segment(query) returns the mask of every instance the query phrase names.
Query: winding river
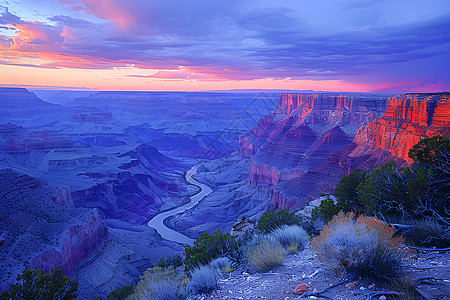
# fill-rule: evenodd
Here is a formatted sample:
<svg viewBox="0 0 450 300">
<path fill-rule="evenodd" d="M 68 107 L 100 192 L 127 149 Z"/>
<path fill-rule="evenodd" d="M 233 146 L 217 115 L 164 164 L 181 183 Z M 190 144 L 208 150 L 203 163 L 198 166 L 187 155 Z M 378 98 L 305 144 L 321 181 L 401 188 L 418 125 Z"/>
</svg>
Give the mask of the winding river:
<svg viewBox="0 0 450 300">
<path fill-rule="evenodd" d="M 199 165 L 196 165 L 187 171 L 186 175 L 186 179 L 190 184 L 195 185 L 201 188 L 200 192 L 190 197 L 191 201 L 188 203 L 181 206 L 162 213 L 158 214 L 154 217 L 148 222 L 148 226 L 153 228 L 157 230 L 161 237 L 167 240 L 189 245 L 193 245 L 194 240 L 176 231 L 171 229 L 164 224 L 164 220 L 167 218 L 183 212 L 195 206 L 196 204 L 213 191 L 210 187 L 195 180 L 191 177 L 198 171 Z"/>
</svg>

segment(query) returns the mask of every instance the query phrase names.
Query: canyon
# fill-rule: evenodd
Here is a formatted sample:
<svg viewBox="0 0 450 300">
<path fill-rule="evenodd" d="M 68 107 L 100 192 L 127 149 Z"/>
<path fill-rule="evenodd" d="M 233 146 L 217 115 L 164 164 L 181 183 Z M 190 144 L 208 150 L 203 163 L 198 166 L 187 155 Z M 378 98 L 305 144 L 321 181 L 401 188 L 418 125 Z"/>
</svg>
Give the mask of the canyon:
<svg viewBox="0 0 450 300">
<path fill-rule="evenodd" d="M 219 229 L 229 231 L 238 218 L 256 219 L 268 209 L 301 208 L 324 193 L 332 193 L 340 178 L 356 169 L 370 170 L 392 159 L 403 165 L 409 164 L 408 149 L 423 138 L 439 134 L 450 136 L 450 97 L 448 93 L 391 95 L 355 93 L 323 93 L 155 92 L 46 92 L 41 94 L 56 103 L 48 103 L 25 89 L 0 88 L 0 107 L 7 113 L 0 115 L 0 156 L 1 242 L 0 249 L 2 288 L 6 287 L 26 266 L 40 268 L 46 271 L 57 266 L 80 283 L 79 290 L 84 297 L 103 295 L 121 286 L 134 283 L 147 268 L 155 265 L 159 258 L 180 253 L 184 244 L 163 237 L 147 223 L 155 217 L 163 217 L 164 225 L 184 235 L 189 243 L 203 232 Z M 199 186 L 211 187 L 195 205 L 190 201 L 199 195 Z M 15 106 L 15 98 L 25 109 Z M 196 172 L 186 174 L 194 165 Z"/>
<path fill-rule="evenodd" d="M 266 117 L 240 141 L 240 152 L 251 159 L 248 180 L 249 184 L 256 187 L 263 185 L 272 195 L 272 208 L 304 207 L 305 203 L 318 197 L 322 193 L 332 193 L 339 179 L 356 169 L 371 170 L 391 160 L 396 160 L 400 166 L 413 162 L 408 156 L 409 149 L 423 138 L 439 135 L 449 136 L 450 107 L 449 95 L 445 93 L 439 94 L 407 94 L 384 98 L 364 98 L 327 95 L 328 99 L 322 103 L 321 97 L 289 95 L 282 95 L 272 114 Z M 335 126 L 322 134 L 313 130 L 320 124 Z M 347 129 L 353 126 L 353 131 Z"/>
<path fill-rule="evenodd" d="M 279 99 L 272 112 L 259 121 L 258 125 L 240 137 L 237 152 L 231 156 L 203 164 L 197 177 L 199 181 L 215 187 L 213 193 L 204 199 L 201 205 L 169 220 L 172 227 L 193 237 L 197 236 L 201 231 L 211 231 L 220 227 L 229 231 L 237 218 L 248 217 L 256 219 L 267 209 L 303 208 L 307 203 L 323 194 L 333 194 L 335 187 L 341 178 L 357 168 L 370 171 L 379 166 L 393 160 L 403 167 L 412 161 L 408 158 L 408 150 L 421 139 L 439 134 L 449 136 L 450 104 L 448 92 L 437 94 L 407 94 L 389 97 L 388 95 L 322 94 L 281 94 Z M 196 219 L 207 220 L 206 225 L 195 223 Z"/>
<path fill-rule="evenodd" d="M 265 95 L 260 102 L 255 94 L 143 92 L 106 92 L 90 93 L 80 92 L 66 93 L 56 91 L 55 97 L 47 91 L 43 95 L 58 102 L 54 104 L 45 102 L 26 89 L 0 88 L 0 106 L 6 113 L 0 114 L 0 138 L 1 212 L 0 285 L 5 289 L 25 267 L 36 267 L 46 271 L 57 266 L 79 283 L 79 290 L 83 297 L 91 298 L 95 295 L 104 295 L 121 286 L 135 283 L 143 272 L 162 257 L 182 252 L 182 244 L 162 238 L 156 230 L 147 226 L 147 222 L 156 215 L 190 202 L 190 197 L 197 193 L 197 188 L 186 181 L 185 174 L 190 167 L 206 159 L 216 159 L 230 154 L 237 147 L 239 135 L 255 125 L 257 120 L 269 111 L 263 109 L 274 105 L 273 95 Z M 243 113 L 252 102 L 257 111 Z M 267 100 L 272 101 L 270 105 L 264 104 Z"/>
</svg>

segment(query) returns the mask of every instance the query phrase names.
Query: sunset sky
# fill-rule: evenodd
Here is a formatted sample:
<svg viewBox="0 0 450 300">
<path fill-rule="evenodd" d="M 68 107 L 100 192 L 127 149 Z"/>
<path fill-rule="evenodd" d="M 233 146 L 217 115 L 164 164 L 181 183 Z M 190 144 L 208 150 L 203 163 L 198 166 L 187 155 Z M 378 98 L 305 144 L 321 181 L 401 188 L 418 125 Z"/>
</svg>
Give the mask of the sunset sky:
<svg viewBox="0 0 450 300">
<path fill-rule="evenodd" d="M 111 90 L 178 90 L 269 89 L 304 89 L 336 91 L 395 92 L 430 92 L 450 90 L 450 0 L 305 0 L 279 1 L 251 0 L 247 1 L 217 0 L 0 0 L 0 86 L 13 86 Z"/>
</svg>

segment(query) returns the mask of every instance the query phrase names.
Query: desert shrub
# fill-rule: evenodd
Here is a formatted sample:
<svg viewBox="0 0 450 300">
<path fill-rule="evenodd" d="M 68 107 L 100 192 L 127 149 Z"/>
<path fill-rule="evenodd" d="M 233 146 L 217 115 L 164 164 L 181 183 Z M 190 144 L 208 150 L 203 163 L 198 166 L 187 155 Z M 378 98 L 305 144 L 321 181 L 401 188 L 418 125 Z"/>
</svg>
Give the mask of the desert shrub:
<svg viewBox="0 0 450 300">
<path fill-rule="evenodd" d="M 352 171 L 349 175 L 347 175 L 341 178 L 335 189 L 334 194 L 337 199 L 337 204 L 336 211 L 337 209 L 336 215 L 339 210 L 343 210 L 344 212 L 348 212 L 352 211 L 359 214 L 362 210 L 363 206 L 359 199 L 358 200 L 359 192 L 358 187 L 365 182 L 365 178 L 367 174 L 364 170 L 358 170 L 360 169 Z M 328 215 L 329 219 L 324 221 L 328 222 L 333 217 Z"/>
<path fill-rule="evenodd" d="M 157 267 L 163 268 L 167 268 L 171 266 L 172 266 L 175 268 L 179 267 L 183 265 L 183 260 L 181 255 L 175 255 L 177 256 L 169 257 L 163 257 L 159 259 L 157 263 Z"/>
<path fill-rule="evenodd" d="M 324 221 L 326 223 L 330 221 L 334 215 L 336 215 L 339 211 L 338 207 L 331 198 L 327 197 L 326 199 L 322 200 L 319 206 L 319 207 L 314 208 L 312 211 L 311 217 L 313 221 L 320 219 Z"/>
<path fill-rule="evenodd" d="M 369 278 L 379 283 L 388 283 L 403 277 L 405 273 L 403 267 L 402 261 L 403 257 L 401 252 L 395 250 L 382 243 L 376 243 L 362 259 L 362 261 L 357 265 L 353 269 L 349 268 L 349 273 L 354 273 L 353 276 L 358 277 Z"/>
<path fill-rule="evenodd" d="M 408 154 L 408 156 L 416 161 L 416 162 L 431 163 L 431 164 L 448 163 L 448 156 L 450 148 L 450 139 L 442 136 L 433 136 L 435 137 L 427 138 L 423 139 L 411 148 Z"/>
<path fill-rule="evenodd" d="M 381 244 L 394 251 L 398 248 L 403 241 L 401 237 L 392 237 L 395 228 L 383 222 L 372 218 L 361 215 L 356 219 L 354 213 L 346 213 L 341 212 L 335 217 L 324 227 L 319 236 L 314 238 L 312 244 L 312 248 L 316 253 L 321 261 L 328 267 L 336 270 L 340 272 L 355 268 L 363 263 L 365 257 Z"/>
<path fill-rule="evenodd" d="M 439 219 L 443 222 L 450 222 L 448 211 L 450 211 L 450 202 L 448 198 L 450 191 L 450 140 L 441 136 L 423 139 L 410 150 L 409 157 L 415 161 L 411 166 L 400 168 L 392 161 L 372 171 L 358 188 L 360 201 L 363 205 L 366 213 L 373 214 L 380 214 L 384 216 L 405 217 L 418 219 L 429 218 Z"/>
<path fill-rule="evenodd" d="M 293 213 L 286 209 L 287 210 L 272 211 L 268 211 L 263 214 L 260 218 L 257 223 L 257 228 L 261 233 L 265 234 L 269 233 L 279 227 L 286 225 L 301 225 L 301 219 Z"/>
<path fill-rule="evenodd" d="M 436 220 L 418 220 L 409 231 L 404 234 L 407 241 L 411 244 L 416 246 L 429 247 L 434 246 L 440 248 L 450 247 L 450 233 L 449 229 L 442 225 Z"/>
<path fill-rule="evenodd" d="M 235 253 L 240 251 L 241 242 L 234 236 L 228 233 L 222 234 L 220 229 L 209 235 L 205 232 L 195 241 L 193 246 L 185 248 L 186 257 L 184 262 L 185 266 L 185 271 L 189 272 L 202 265 L 207 265 L 214 259 L 219 257 L 230 256 L 235 257 L 239 255 Z"/>
<path fill-rule="evenodd" d="M 399 217 L 410 216 L 420 216 L 422 212 L 418 209 L 422 207 L 423 193 L 427 188 L 428 176 L 425 168 L 418 166 L 413 166 L 406 168 L 399 168 L 394 160 L 372 171 L 366 178 L 365 182 L 358 187 L 360 200 L 364 207 L 365 212 L 372 215 L 379 213 L 386 215 Z"/>
<path fill-rule="evenodd" d="M 56 299 L 75 299 L 78 295 L 77 291 L 78 283 L 70 280 L 70 278 L 62 273 L 60 268 L 53 268 L 50 273 L 45 274 L 42 270 L 34 269 L 36 270 L 25 269 L 17 278 L 18 283 L 11 285 L 10 291 L 3 291 L 1 294 L 1 299 L 41 299 L 45 300 Z"/>
<path fill-rule="evenodd" d="M 201 267 L 192 271 L 192 277 L 187 287 L 188 290 L 193 293 L 209 293 L 217 288 L 217 280 L 219 279 L 219 275 L 217 271 L 209 266 L 201 266 Z"/>
<path fill-rule="evenodd" d="M 134 292 L 134 287 L 132 286 L 124 286 L 124 287 L 117 289 L 109 293 L 107 297 L 108 300 L 124 300 Z"/>
<path fill-rule="evenodd" d="M 290 252 L 295 252 L 303 250 L 308 241 L 308 234 L 302 227 L 295 225 L 287 226 L 289 225 L 285 225 L 273 231 L 271 234 L 274 238 L 276 240 L 285 248 L 290 250 Z"/>
<path fill-rule="evenodd" d="M 152 268 L 145 271 L 143 276 L 140 277 L 140 281 L 134 289 L 135 293 L 130 296 L 130 299 L 142 300 L 147 299 L 163 300 L 166 299 L 185 299 L 187 295 L 186 284 L 186 280 L 174 271 L 173 266 L 168 268 Z"/>
<path fill-rule="evenodd" d="M 284 261 L 286 255 L 280 243 L 271 236 L 260 236 L 262 237 L 257 237 L 251 242 L 245 246 L 244 252 L 247 259 L 250 265 L 258 272 L 265 272 L 277 266 L 281 265 Z"/>
</svg>

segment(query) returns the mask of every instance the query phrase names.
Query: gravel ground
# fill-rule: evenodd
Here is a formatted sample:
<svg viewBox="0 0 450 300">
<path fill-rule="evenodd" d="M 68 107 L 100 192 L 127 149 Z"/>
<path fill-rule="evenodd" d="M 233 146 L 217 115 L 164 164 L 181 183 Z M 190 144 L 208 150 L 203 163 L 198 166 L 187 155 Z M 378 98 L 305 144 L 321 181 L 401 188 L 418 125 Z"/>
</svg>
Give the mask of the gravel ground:
<svg viewBox="0 0 450 300">
<path fill-rule="evenodd" d="M 310 248 L 295 254 L 289 254 L 283 264 L 267 273 L 260 274 L 252 272 L 248 268 L 242 267 L 237 269 L 227 277 L 223 278 L 219 281 L 219 288 L 210 295 L 198 295 L 192 299 L 270 299 L 277 300 L 300 299 L 324 299 L 322 298 L 306 297 L 293 294 L 298 284 L 306 284 L 309 292 L 322 289 L 347 279 L 330 271 L 325 270 Z M 406 263 L 407 274 L 413 279 L 428 277 L 443 279 L 438 281 L 424 281 L 418 288 L 423 295 L 422 299 L 450 299 L 450 253 L 426 252 L 417 252 Z M 375 285 L 372 289 L 368 287 L 374 283 L 363 280 L 356 283 L 355 290 L 349 290 L 344 283 L 332 288 L 321 294 L 332 299 L 369 299 L 375 292 L 386 291 L 384 287 Z M 391 299 L 383 296 L 377 296 L 371 299 Z"/>
</svg>

